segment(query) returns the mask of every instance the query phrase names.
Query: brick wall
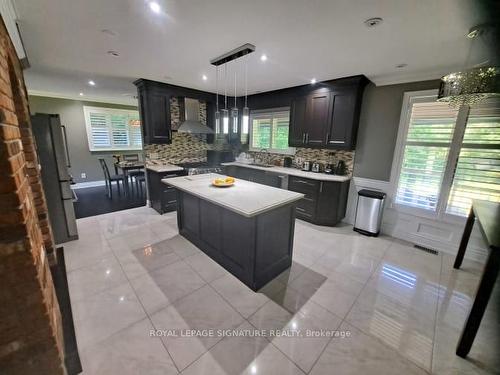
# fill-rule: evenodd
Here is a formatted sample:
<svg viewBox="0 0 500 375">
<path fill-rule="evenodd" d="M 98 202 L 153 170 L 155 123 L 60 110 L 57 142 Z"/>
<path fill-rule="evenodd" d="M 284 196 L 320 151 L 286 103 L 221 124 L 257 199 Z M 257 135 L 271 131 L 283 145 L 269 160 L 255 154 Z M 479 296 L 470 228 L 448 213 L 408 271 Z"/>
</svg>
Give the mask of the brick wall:
<svg viewBox="0 0 500 375">
<path fill-rule="evenodd" d="M 4 24 L 0 20 L 0 374 L 63 374 L 62 359 L 62 335 L 60 314 L 49 268 L 53 249 L 53 242 L 39 170 L 36 152 L 31 130 L 26 91 L 23 78 L 22 70 Z"/>
</svg>

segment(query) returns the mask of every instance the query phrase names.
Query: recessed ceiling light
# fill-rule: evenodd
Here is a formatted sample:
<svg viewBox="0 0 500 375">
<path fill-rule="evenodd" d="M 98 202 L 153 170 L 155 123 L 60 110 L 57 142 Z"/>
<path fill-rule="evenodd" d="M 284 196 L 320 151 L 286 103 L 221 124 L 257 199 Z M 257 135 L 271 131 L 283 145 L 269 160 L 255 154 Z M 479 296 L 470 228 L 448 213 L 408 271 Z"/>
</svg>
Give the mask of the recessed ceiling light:
<svg viewBox="0 0 500 375">
<path fill-rule="evenodd" d="M 318 81 L 314 78 L 313 78 L 310 80 L 311 84 L 314 84 Z"/>
<path fill-rule="evenodd" d="M 108 54 L 114 57 L 118 57 L 119 56 L 119 52 L 118 52 L 114 50 L 111 50 L 107 51 L 107 53 Z"/>
<path fill-rule="evenodd" d="M 260 58 L 261 61 L 267 61 L 267 55 L 266 54 L 262 54 Z"/>
<path fill-rule="evenodd" d="M 209 78 L 205 75 L 202 75 L 202 79 L 205 81 Z"/>
<path fill-rule="evenodd" d="M 84 96 L 84 93 L 80 92 L 79 95 L 80 96 Z"/>
<path fill-rule="evenodd" d="M 95 86 L 96 85 L 94 81 L 93 80 L 89 80 L 88 83 L 90 86 Z"/>
<path fill-rule="evenodd" d="M 383 19 L 379 17 L 373 17 L 375 18 L 370 18 L 364 21 L 364 24 L 368 27 L 374 27 L 382 23 Z"/>
<path fill-rule="evenodd" d="M 161 12 L 161 8 L 159 4 L 157 2 L 151 1 L 149 4 L 150 9 L 155 13 L 159 14 Z"/>
<path fill-rule="evenodd" d="M 399 63 L 401 64 L 397 64 L 395 67 L 399 69 L 404 68 L 408 66 L 408 64 L 404 63 Z"/>
</svg>

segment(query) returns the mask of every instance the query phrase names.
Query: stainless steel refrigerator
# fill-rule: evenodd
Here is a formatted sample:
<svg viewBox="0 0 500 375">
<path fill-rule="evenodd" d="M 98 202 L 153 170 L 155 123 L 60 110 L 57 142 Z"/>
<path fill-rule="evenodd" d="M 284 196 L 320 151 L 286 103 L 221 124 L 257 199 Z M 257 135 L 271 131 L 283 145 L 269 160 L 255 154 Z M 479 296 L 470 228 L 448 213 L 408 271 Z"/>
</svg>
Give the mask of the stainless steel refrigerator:
<svg viewBox="0 0 500 375">
<path fill-rule="evenodd" d="M 61 124 L 59 115 L 55 114 L 45 114 L 37 113 L 31 117 L 32 126 L 33 132 L 37 147 L 37 151 L 41 168 L 41 175 L 48 208 L 49 216 L 54 238 L 56 244 L 67 242 L 78 238 L 75 214 L 73 204 L 73 194 L 70 187 L 71 181 L 71 177 L 69 171 L 70 165 L 69 152 L 67 143 L 65 127 Z"/>
</svg>

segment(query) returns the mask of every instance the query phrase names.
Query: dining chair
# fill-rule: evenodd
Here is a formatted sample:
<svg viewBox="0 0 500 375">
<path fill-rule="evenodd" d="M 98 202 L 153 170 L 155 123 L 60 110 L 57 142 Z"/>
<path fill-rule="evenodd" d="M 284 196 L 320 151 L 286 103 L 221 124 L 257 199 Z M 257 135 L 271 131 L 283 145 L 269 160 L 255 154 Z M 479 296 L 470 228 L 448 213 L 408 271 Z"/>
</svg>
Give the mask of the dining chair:
<svg viewBox="0 0 500 375">
<path fill-rule="evenodd" d="M 118 194 L 121 195 L 120 188 L 120 182 L 124 185 L 124 176 L 121 174 L 110 175 L 108 167 L 106 162 L 105 159 L 100 158 L 99 161 L 104 174 L 105 179 L 105 183 L 107 192 L 107 196 L 111 199 L 112 199 L 112 182 L 116 182 Z"/>
</svg>

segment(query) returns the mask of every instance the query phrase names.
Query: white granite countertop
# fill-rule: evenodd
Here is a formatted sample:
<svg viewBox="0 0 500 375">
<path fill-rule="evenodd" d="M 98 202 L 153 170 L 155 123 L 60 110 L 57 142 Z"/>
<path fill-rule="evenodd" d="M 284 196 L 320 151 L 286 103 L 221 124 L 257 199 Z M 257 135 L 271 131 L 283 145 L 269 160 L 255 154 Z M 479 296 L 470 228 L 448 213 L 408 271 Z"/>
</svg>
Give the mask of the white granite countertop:
<svg viewBox="0 0 500 375">
<path fill-rule="evenodd" d="M 181 171 L 183 170 L 183 168 L 179 166 L 170 164 L 147 164 L 146 167 L 148 169 L 158 173 L 170 172 Z"/>
<path fill-rule="evenodd" d="M 251 217 L 293 202 L 300 200 L 304 195 L 302 194 L 247 181 L 239 179 L 236 179 L 234 186 L 224 188 L 212 186 L 212 181 L 218 177 L 226 177 L 221 175 L 212 173 L 198 175 L 177 177 L 173 178 L 163 179 L 162 182 L 183 191 L 247 217 Z"/>
<path fill-rule="evenodd" d="M 333 175 L 323 173 L 319 173 L 304 171 L 294 168 L 289 168 L 276 166 L 270 167 L 264 167 L 237 162 L 230 162 L 228 163 L 222 163 L 223 166 L 229 166 L 233 165 L 235 166 L 255 169 L 272 172 L 280 174 L 284 174 L 289 175 L 321 181 L 325 181 L 342 182 L 350 180 L 351 176 L 347 176 Z"/>
</svg>

